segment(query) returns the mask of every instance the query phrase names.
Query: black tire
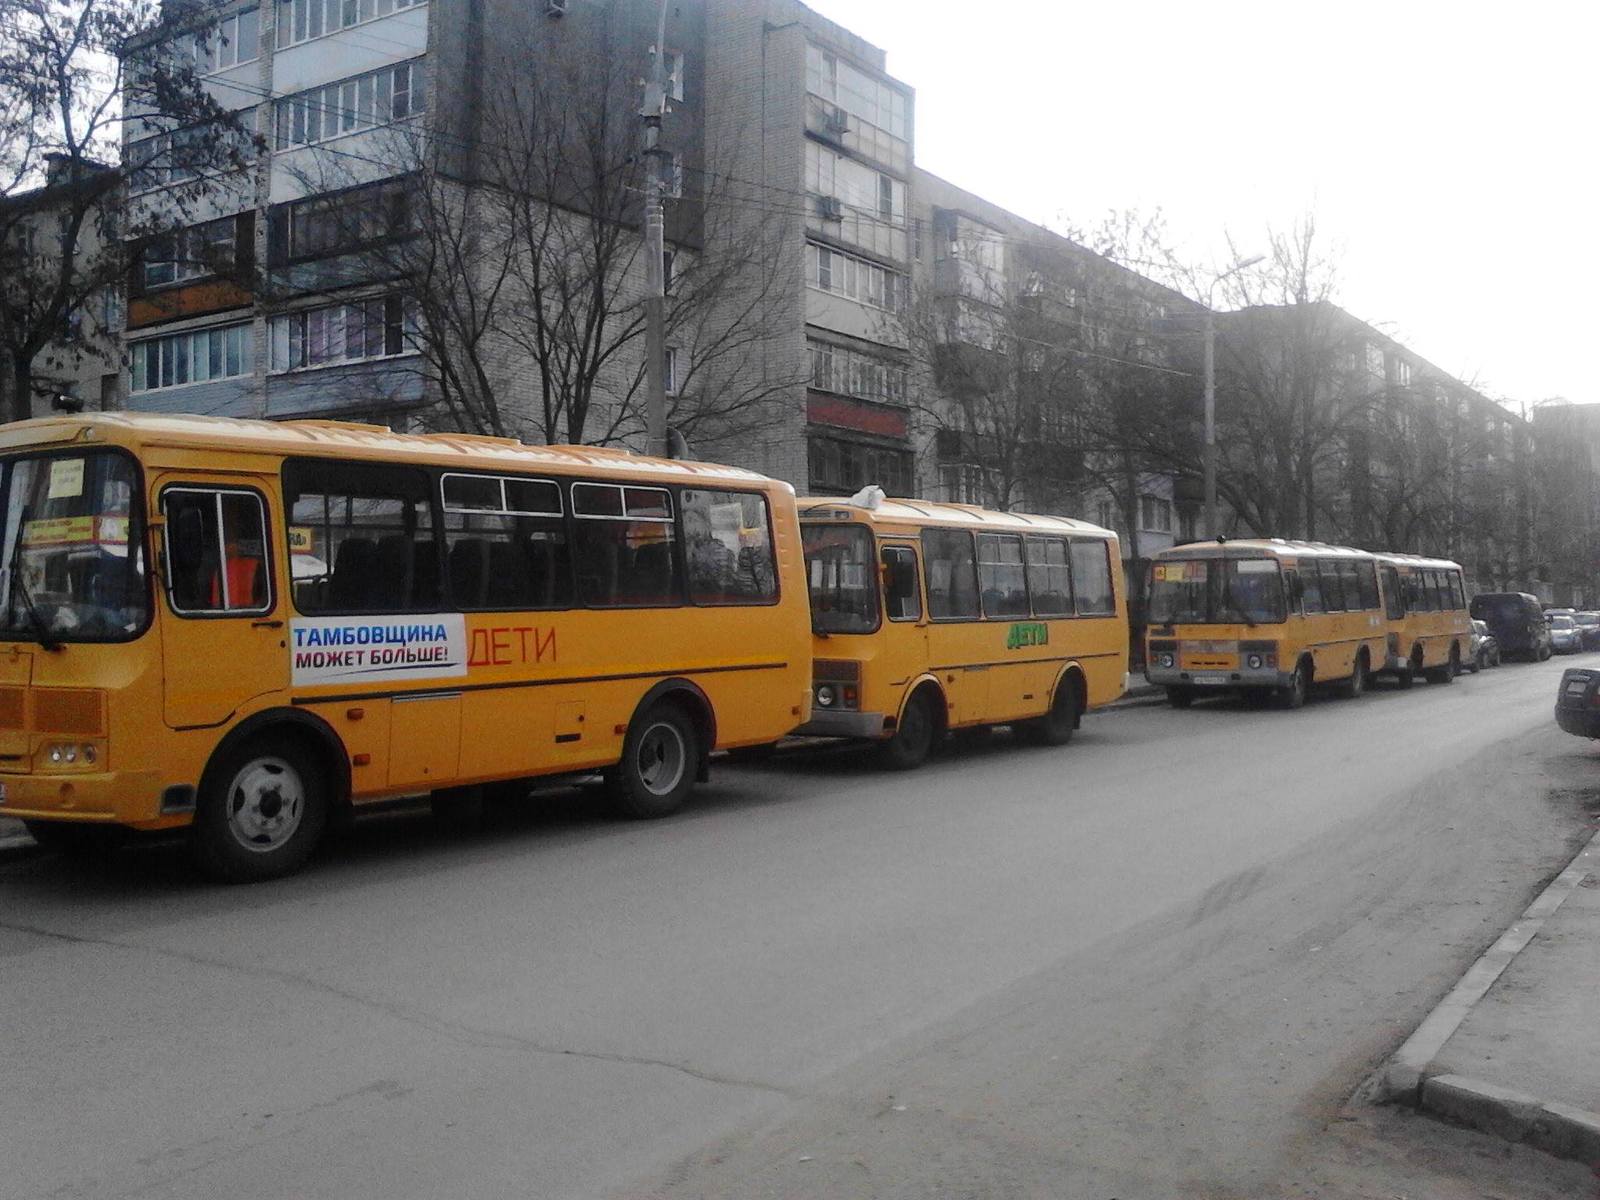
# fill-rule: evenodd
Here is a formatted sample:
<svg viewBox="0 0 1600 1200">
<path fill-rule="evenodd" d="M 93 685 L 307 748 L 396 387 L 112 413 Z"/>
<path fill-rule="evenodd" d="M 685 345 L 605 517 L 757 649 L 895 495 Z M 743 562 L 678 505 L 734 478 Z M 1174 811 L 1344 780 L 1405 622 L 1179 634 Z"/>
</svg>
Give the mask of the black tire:
<svg viewBox="0 0 1600 1200">
<path fill-rule="evenodd" d="M 1421 673 L 1420 657 L 1414 654 L 1407 662 L 1406 666 L 1396 672 L 1396 681 L 1399 688 L 1406 689 L 1411 688 Z"/>
<path fill-rule="evenodd" d="M 621 815 L 633 819 L 656 819 L 680 811 L 694 783 L 701 752 L 695 725 L 680 705 L 665 702 L 656 704 L 635 718 L 625 738 L 621 762 L 607 777 L 615 810 Z"/>
<path fill-rule="evenodd" d="M 95 858 L 110 853 L 127 840 L 128 831 L 125 827 L 30 819 L 23 822 L 28 833 L 42 849 L 70 858 Z"/>
<path fill-rule="evenodd" d="M 1310 684 L 1305 662 L 1302 660 L 1296 664 L 1288 684 L 1278 689 L 1278 699 L 1280 707 L 1289 710 L 1302 708 L 1306 701 Z"/>
<path fill-rule="evenodd" d="M 317 846 L 328 823 L 330 800 L 324 764 L 297 738 L 271 733 L 252 738 L 213 760 L 202 781 L 189 838 L 189 853 L 201 872 L 218 882 L 237 883 L 256 882 L 285 876 L 300 869 Z"/>
<path fill-rule="evenodd" d="M 1426 675 L 1429 682 L 1435 684 L 1451 684 L 1460 670 L 1459 653 L 1457 647 L 1452 644 L 1448 661 L 1443 665 L 1427 670 Z"/>
<path fill-rule="evenodd" d="M 1175 709 L 1186 709 L 1191 706 L 1195 698 L 1194 694 L 1191 690 L 1181 687 L 1171 686 L 1166 689 L 1166 697 L 1168 705 Z"/>
<path fill-rule="evenodd" d="M 909 701 L 893 735 L 881 744 L 881 753 L 886 766 L 896 770 L 909 770 L 918 767 L 925 761 L 932 749 L 938 732 L 937 718 L 928 691 L 917 692 Z"/>
<path fill-rule="evenodd" d="M 1023 723 L 1018 728 L 1026 740 L 1034 744 L 1049 746 L 1060 746 L 1069 743 L 1079 722 L 1079 707 L 1076 680 L 1070 676 L 1063 678 L 1058 686 L 1051 708 L 1046 714 Z"/>
<path fill-rule="evenodd" d="M 1502 665 L 1502 660 L 1501 651 L 1497 648 L 1490 657 L 1489 666 L 1497 668 Z"/>
<path fill-rule="evenodd" d="M 1365 691 L 1368 680 L 1369 666 L 1367 653 L 1364 649 L 1359 651 L 1354 662 L 1351 676 L 1340 684 L 1338 691 L 1340 696 L 1347 699 L 1358 699 Z"/>
<path fill-rule="evenodd" d="M 1543 644 L 1538 648 L 1537 655 L 1537 661 L 1542 662 L 1547 661 L 1552 657 L 1553 651 L 1551 647 L 1547 644 Z"/>
<path fill-rule="evenodd" d="M 1487 653 L 1481 650 L 1475 654 L 1471 663 L 1467 665 L 1467 670 L 1473 674 L 1477 674 L 1487 666 Z"/>
</svg>

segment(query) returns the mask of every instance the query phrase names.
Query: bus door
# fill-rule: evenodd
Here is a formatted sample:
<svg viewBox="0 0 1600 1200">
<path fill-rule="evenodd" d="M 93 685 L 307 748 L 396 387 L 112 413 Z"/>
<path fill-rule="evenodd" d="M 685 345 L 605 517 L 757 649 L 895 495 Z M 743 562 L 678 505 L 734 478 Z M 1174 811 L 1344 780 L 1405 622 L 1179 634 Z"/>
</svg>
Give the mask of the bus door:
<svg viewBox="0 0 1600 1200">
<path fill-rule="evenodd" d="M 162 609 L 163 703 L 165 724 L 174 729 L 220 725 L 251 698 L 287 688 L 289 655 L 286 643 L 286 598 L 279 594 L 273 570 L 268 507 L 264 491 L 239 481 L 167 474 L 157 481 L 157 509 L 163 521 L 157 548 L 165 602 Z"/>
<path fill-rule="evenodd" d="M 914 544 L 906 543 L 883 543 L 879 555 L 885 622 L 879 642 L 882 649 L 870 668 L 880 683 L 889 686 L 886 696 L 899 698 L 928 662 L 928 627 L 926 622 L 918 554 Z"/>
</svg>

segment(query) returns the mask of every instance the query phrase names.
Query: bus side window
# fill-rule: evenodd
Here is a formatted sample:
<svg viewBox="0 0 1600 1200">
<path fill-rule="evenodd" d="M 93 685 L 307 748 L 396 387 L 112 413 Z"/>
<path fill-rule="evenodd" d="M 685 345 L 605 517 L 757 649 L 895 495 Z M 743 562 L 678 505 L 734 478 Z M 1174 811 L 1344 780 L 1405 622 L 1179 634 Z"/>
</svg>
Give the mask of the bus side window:
<svg viewBox="0 0 1600 1200">
<path fill-rule="evenodd" d="M 1044 617 L 1072 616 L 1074 610 L 1073 597 L 1066 540 L 1056 537 L 1030 536 L 1025 539 L 1028 579 L 1034 615 Z"/>
<path fill-rule="evenodd" d="M 295 605 L 302 613 L 425 612 L 437 610 L 440 573 L 427 474 L 417 469 L 317 459 L 298 459 L 285 462 L 283 477 Z"/>
<path fill-rule="evenodd" d="M 1100 539 L 1072 539 L 1070 543 L 1070 560 L 1078 616 L 1103 616 L 1115 614 L 1116 609 L 1109 554 L 1109 543 Z"/>
<path fill-rule="evenodd" d="M 928 609 L 930 617 L 936 620 L 975 620 L 979 618 L 979 594 L 977 584 L 973 537 L 969 532 L 957 530 L 927 529 L 922 532 L 922 544 L 928 579 Z"/>
<path fill-rule="evenodd" d="M 1282 573 L 1284 590 L 1288 612 L 1292 614 L 1300 611 L 1300 607 L 1303 599 L 1303 591 L 1299 571 L 1294 568 L 1285 568 Z"/>
<path fill-rule="evenodd" d="M 1380 606 L 1376 568 L 1373 562 L 1359 562 L 1357 566 L 1361 606 L 1363 610 L 1377 610 Z"/>
<path fill-rule="evenodd" d="M 1337 561 L 1328 560 L 1318 562 L 1324 606 L 1327 612 L 1331 613 L 1344 611 L 1346 607 L 1343 584 Z"/>
<path fill-rule="evenodd" d="M 890 621 L 915 621 L 921 618 L 921 599 L 919 594 L 916 552 L 908 546 L 884 546 L 881 557 L 884 579 L 884 592 L 887 611 Z"/>
<path fill-rule="evenodd" d="M 1357 562 L 1352 559 L 1340 560 L 1339 569 L 1347 611 L 1357 611 L 1367 607 L 1362 594 L 1361 579 Z"/>
<path fill-rule="evenodd" d="M 258 614 L 271 610 L 264 507 L 259 496 L 251 492 L 212 489 L 168 488 L 163 494 L 162 505 L 167 521 L 168 596 L 173 610 L 184 615 Z"/>
<path fill-rule="evenodd" d="M 1386 603 L 1386 617 L 1390 620 L 1402 620 L 1406 614 L 1406 599 L 1398 572 L 1393 566 L 1384 566 L 1383 571 L 1383 587 Z"/>
<path fill-rule="evenodd" d="M 978 567 L 984 615 L 991 618 L 1003 618 L 1029 615 L 1029 604 L 1023 560 L 1021 536 L 1006 534 L 977 534 Z"/>
<path fill-rule="evenodd" d="M 1460 571 L 1451 571 L 1455 605 L 1455 609 L 1463 611 L 1468 607 L 1464 591 L 1464 584 L 1462 575 Z"/>
<path fill-rule="evenodd" d="M 1303 611 L 1306 615 L 1319 614 L 1325 612 L 1322 596 L 1320 577 L 1316 560 L 1302 560 L 1300 565 Z"/>
<path fill-rule="evenodd" d="M 574 556 L 577 564 L 580 598 L 584 603 L 599 607 L 675 606 L 682 602 L 682 580 L 676 548 L 676 527 L 671 493 L 664 489 L 581 482 L 571 486 L 574 521 Z"/>
</svg>

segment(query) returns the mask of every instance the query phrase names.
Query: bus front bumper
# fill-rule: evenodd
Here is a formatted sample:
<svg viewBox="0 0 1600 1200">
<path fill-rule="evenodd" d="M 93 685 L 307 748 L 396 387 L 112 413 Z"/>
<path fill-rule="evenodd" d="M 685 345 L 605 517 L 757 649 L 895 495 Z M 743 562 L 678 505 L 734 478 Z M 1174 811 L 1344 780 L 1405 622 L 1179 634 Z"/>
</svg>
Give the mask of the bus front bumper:
<svg viewBox="0 0 1600 1200">
<path fill-rule="evenodd" d="M 162 782 L 154 772 L 65 772 L 25 774 L 0 773 L 0 817 L 33 820 L 56 820 L 86 823 L 167 824 L 160 811 Z"/>
<path fill-rule="evenodd" d="M 1148 683 L 1158 686 L 1202 689 L 1255 688 L 1275 688 L 1288 686 L 1292 675 L 1272 667 L 1193 671 L 1176 668 L 1147 667 L 1144 675 Z"/>
<path fill-rule="evenodd" d="M 839 737 L 877 740 L 883 737 L 885 729 L 885 715 L 880 713 L 839 710 L 820 710 L 813 706 L 811 720 L 792 732 L 798 736 Z"/>
</svg>

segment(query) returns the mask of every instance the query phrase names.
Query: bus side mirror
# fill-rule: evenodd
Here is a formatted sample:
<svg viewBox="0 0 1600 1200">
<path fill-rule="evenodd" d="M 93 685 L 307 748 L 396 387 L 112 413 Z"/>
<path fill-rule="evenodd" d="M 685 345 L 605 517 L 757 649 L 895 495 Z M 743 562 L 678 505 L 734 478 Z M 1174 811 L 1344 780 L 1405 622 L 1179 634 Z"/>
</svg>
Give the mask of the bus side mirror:
<svg viewBox="0 0 1600 1200">
<path fill-rule="evenodd" d="M 199 571 L 204 559 L 206 543 L 204 521 L 198 508 L 185 506 L 179 509 L 174 520 L 169 522 L 169 553 L 174 571 L 185 574 Z"/>
</svg>

